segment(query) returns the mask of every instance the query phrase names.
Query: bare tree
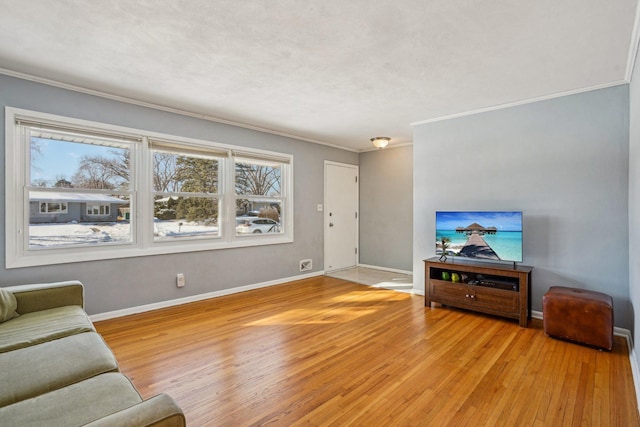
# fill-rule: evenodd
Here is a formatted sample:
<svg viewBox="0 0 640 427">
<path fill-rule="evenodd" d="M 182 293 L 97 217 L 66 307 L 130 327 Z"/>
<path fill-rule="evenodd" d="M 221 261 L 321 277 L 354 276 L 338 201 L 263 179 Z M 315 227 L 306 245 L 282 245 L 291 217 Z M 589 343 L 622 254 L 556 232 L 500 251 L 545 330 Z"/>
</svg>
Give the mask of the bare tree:
<svg viewBox="0 0 640 427">
<path fill-rule="evenodd" d="M 110 189 L 127 188 L 129 183 L 128 164 L 124 164 L 123 158 L 113 157 L 106 157 L 100 155 L 96 156 L 82 156 L 78 169 L 72 178 L 73 186 L 79 188 L 104 189 Z"/>
<path fill-rule="evenodd" d="M 42 156 L 42 140 L 38 138 L 34 138 L 32 137 L 30 141 L 30 145 L 31 165 L 32 173 L 35 171 L 42 172 L 42 168 L 38 167 L 36 159 L 43 157 Z M 34 186 L 46 187 L 48 185 L 39 185 L 34 182 Z M 44 182 L 41 180 L 38 181 L 42 184 Z"/>
<path fill-rule="evenodd" d="M 154 190 L 163 192 L 181 191 L 181 181 L 177 179 L 178 175 L 178 169 L 176 163 L 176 155 L 168 153 L 154 152 L 153 161 L 153 170 Z"/>
<path fill-rule="evenodd" d="M 279 167 L 268 166 L 251 163 L 236 163 L 236 190 L 237 194 L 248 195 L 257 195 L 276 196 L 280 195 L 281 171 Z"/>
</svg>

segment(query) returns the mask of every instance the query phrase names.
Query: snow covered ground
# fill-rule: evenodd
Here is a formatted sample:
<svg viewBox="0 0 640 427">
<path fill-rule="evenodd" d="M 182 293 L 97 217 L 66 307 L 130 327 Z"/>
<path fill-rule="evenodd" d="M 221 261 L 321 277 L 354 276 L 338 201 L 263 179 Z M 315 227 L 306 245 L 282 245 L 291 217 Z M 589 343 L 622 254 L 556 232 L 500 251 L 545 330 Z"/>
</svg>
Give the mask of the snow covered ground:
<svg viewBox="0 0 640 427">
<path fill-rule="evenodd" d="M 154 220 L 154 235 L 158 238 L 169 238 L 195 236 L 207 236 L 214 237 L 218 235 L 218 226 L 213 224 L 208 225 L 204 225 L 197 222 L 189 222 L 177 220 Z"/>
<path fill-rule="evenodd" d="M 83 223 L 72 223 L 59 224 L 30 224 L 29 229 L 29 248 L 36 248 L 62 246 L 85 245 L 107 243 L 128 243 L 132 241 L 132 228 L 129 222 Z M 204 225 L 199 223 L 174 220 L 160 221 L 162 220 L 154 220 L 154 236 L 160 240 L 168 240 L 173 238 L 199 236 L 218 236 L 218 225 Z"/>
</svg>

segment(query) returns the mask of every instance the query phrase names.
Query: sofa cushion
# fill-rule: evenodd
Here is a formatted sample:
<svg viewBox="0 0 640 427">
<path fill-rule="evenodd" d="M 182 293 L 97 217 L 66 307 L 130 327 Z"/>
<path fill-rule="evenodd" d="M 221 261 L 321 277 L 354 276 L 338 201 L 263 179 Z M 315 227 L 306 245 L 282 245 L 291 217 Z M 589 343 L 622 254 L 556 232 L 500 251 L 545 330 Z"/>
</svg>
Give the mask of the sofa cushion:
<svg viewBox="0 0 640 427">
<path fill-rule="evenodd" d="M 114 356 L 99 334 L 91 332 L 87 332 L 4 353 L 0 357 L 0 384 L 10 385 L 6 387 L 0 387 L 0 407 L 40 395 L 98 375 L 105 372 L 118 371 L 118 366 Z"/>
<path fill-rule="evenodd" d="M 26 347 L 83 332 L 96 332 L 86 312 L 79 306 L 66 306 L 23 314 L 15 318 L 0 324 L 0 353 Z"/>
<path fill-rule="evenodd" d="M 2 426 L 44 426 L 79 426 L 140 403 L 142 399 L 126 376 L 119 373 L 105 373 L 69 386 L 0 408 L 0 418 Z"/>
<path fill-rule="evenodd" d="M 4 322 L 13 318 L 17 315 L 16 311 L 17 305 L 17 301 L 13 293 L 5 289 L 0 288 L 0 323 Z"/>
<path fill-rule="evenodd" d="M 169 395 L 162 393 L 133 406 L 99 419 L 88 424 L 84 427 L 138 427 L 142 426 L 165 427 L 186 427 L 185 415 L 177 404 Z"/>
</svg>

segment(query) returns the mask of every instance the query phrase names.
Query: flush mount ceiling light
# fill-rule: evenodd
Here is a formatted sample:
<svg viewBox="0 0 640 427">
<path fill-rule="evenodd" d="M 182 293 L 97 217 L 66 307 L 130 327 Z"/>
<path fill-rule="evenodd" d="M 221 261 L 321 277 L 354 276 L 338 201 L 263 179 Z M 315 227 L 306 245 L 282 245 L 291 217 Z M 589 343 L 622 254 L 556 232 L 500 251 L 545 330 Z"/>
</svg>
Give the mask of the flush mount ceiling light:
<svg viewBox="0 0 640 427">
<path fill-rule="evenodd" d="M 387 137 L 374 137 L 376 138 L 371 138 L 371 141 L 376 148 L 381 149 L 387 146 L 391 138 Z"/>
</svg>

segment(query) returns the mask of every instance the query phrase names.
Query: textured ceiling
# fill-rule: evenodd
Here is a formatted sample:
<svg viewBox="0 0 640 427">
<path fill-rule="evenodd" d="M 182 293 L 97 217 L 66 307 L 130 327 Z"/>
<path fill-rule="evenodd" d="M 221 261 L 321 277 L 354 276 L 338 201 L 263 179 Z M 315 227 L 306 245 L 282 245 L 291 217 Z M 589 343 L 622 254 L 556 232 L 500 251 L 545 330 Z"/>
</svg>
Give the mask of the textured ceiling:
<svg viewBox="0 0 640 427">
<path fill-rule="evenodd" d="M 533 99 L 627 82 L 630 53 L 635 46 L 634 34 L 637 0 L 373 0 L 328 0 L 311 2 L 296 0 L 245 1 L 229 0 L 154 1 L 0 0 L 0 67 L 7 73 L 20 73 L 145 102 L 357 150 L 369 149 L 372 136 L 390 136 L 394 145 L 412 141 L 412 123 Z"/>
</svg>

